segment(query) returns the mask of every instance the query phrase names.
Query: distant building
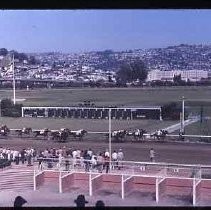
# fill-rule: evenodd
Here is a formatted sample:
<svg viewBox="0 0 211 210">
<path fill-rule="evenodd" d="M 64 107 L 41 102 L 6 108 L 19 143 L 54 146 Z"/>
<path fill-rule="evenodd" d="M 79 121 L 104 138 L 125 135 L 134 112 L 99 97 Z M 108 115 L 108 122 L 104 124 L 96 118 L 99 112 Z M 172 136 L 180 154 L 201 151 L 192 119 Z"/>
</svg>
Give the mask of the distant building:
<svg viewBox="0 0 211 210">
<path fill-rule="evenodd" d="M 182 70 L 167 71 L 153 70 L 148 73 L 147 81 L 167 81 L 173 81 L 174 76 L 180 75 L 181 73 L 181 79 L 185 81 L 189 81 L 187 80 L 194 81 L 199 81 L 202 79 L 207 79 L 208 77 L 208 71 L 202 70 L 190 70 L 180 71 Z"/>
</svg>

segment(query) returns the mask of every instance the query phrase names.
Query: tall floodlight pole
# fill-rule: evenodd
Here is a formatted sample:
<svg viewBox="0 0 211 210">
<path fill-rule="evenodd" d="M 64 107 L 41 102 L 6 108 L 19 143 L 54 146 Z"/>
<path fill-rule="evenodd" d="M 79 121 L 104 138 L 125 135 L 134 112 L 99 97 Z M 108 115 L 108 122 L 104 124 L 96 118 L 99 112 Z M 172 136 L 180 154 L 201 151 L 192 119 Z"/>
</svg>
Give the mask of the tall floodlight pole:
<svg viewBox="0 0 211 210">
<path fill-rule="evenodd" d="M 109 154 L 110 158 L 109 167 L 111 171 L 111 108 L 109 108 Z"/>
<path fill-rule="evenodd" d="M 182 133 L 184 133 L 184 128 L 185 114 L 185 99 L 183 95 L 182 100 Z"/>
<path fill-rule="evenodd" d="M 12 59 L 12 63 L 13 77 L 13 100 L 14 106 L 16 104 L 16 100 L 15 89 L 15 72 L 14 68 L 15 70 L 14 65 L 14 55 L 13 53 Z"/>
</svg>

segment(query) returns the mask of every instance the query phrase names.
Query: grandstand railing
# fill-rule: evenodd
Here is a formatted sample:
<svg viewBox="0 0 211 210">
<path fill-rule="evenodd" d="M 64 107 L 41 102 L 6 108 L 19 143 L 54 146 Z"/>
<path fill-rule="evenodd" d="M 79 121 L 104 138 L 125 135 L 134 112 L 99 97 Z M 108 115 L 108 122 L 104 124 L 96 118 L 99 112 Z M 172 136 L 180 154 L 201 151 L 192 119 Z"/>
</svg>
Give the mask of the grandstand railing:
<svg viewBox="0 0 211 210">
<path fill-rule="evenodd" d="M 203 177 L 211 180 L 211 165 L 195 164 L 179 164 L 175 163 L 157 162 L 146 162 L 124 161 L 108 161 L 110 166 L 109 173 L 121 174 L 130 175 L 148 175 L 152 176 L 171 177 L 187 177 L 185 178 Z M 42 166 L 43 170 L 71 171 L 85 171 L 85 164 L 89 164 L 89 172 L 97 172 L 100 165 L 98 162 L 96 166 L 91 160 L 85 160 L 82 158 L 63 158 L 59 160 L 59 158 L 38 158 L 33 160 L 34 162 L 35 170 L 39 172 L 37 163 L 40 159 L 42 162 Z M 102 171 L 105 173 L 105 170 Z"/>
<path fill-rule="evenodd" d="M 200 199 L 200 185 L 201 181 L 206 180 L 211 181 L 211 165 L 195 164 L 180 164 L 174 163 L 152 162 L 145 162 L 123 161 L 118 161 L 118 166 L 116 161 L 111 161 L 108 163 L 112 166 L 108 173 L 110 175 L 116 175 L 121 177 L 121 196 L 124 200 L 126 191 L 125 187 L 126 182 L 135 177 L 144 178 L 153 178 L 155 181 L 155 192 L 156 202 L 158 203 L 163 190 L 162 187 L 164 183 L 165 186 L 165 180 L 173 180 L 178 184 L 180 179 L 183 183 L 186 179 L 190 184 L 192 201 L 193 205 L 197 205 L 197 203 Z M 103 175 L 108 174 L 104 171 L 100 172 L 91 164 L 93 163 L 89 160 L 85 160 L 82 158 L 78 159 L 72 158 L 39 158 L 34 160 L 34 190 L 36 190 L 36 186 L 38 186 L 38 183 L 36 183 L 36 177 L 39 178 L 38 182 L 43 182 L 44 177 L 41 172 L 50 171 L 59 173 L 59 192 L 62 193 L 63 191 L 62 184 L 65 179 L 75 173 L 83 174 L 87 174 L 89 177 L 89 195 L 92 196 L 93 194 L 93 184 L 95 180 Z M 42 160 L 42 169 L 38 168 L 38 164 L 36 164 L 38 160 Z M 85 171 L 85 164 L 89 164 L 90 167 L 88 171 Z M 66 167 L 68 162 L 68 168 Z"/>
</svg>

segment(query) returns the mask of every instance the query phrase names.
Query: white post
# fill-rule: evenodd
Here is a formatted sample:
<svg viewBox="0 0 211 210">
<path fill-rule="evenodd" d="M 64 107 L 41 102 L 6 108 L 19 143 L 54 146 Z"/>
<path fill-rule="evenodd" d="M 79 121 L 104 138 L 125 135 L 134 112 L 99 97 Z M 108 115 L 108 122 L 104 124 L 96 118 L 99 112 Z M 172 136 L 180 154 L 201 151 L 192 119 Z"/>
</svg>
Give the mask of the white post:
<svg viewBox="0 0 211 210">
<path fill-rule="evenodd" d="M 194 177 L 193 182 L 193 206 L 197 205 L 196 204 L 196 181 Z"/>
<path fill-rule="evenodd" d="M 36 172 L 34 168 L 34 171 L 33 181 L 34 187 L 34 192 L 36 189 Z"/>
<path fill-rule="evenodd" d="M 111 160 L 111 109 L 109 109 L 109 150 L 110 160 L 109 165 L 110 171 L 112 169 Z"/>
<path fill-rule="evenodd" d="M 156 178 L 156 203 L 160 202 L 159 201 L 159 180 L 160 179 Z"/>
<path fill-rule="evenodd" d="M 160 121 L 162 121 L 162 109 L 160 107 Z"/>
<path fill-rule="evenodd" d="M 121 184 L 121 191 L 122 199 L 124 199 L 125 198 L 124 193 L 124 178 L 122 174 L 122 176 L 121 179 L 122 177 Z"/>
<path fill-rule="evenodd" d="M 59 171 L 59 193 L 62 193 L 62 178 L 61 171 Z"/>
<path fill-rule="evenodd" d="M 202 170 L 200 166 L 199 172 L 199 176 L 201 180 L 202 173 Z"/>
<path fill-rule="evenodd" d="M 103 108 L 100 113 L 100 119 L 102 119 L 102 116 Z"/>
<path fill-rule="evenodd" d="M 92 196 L 92 184 L 91 173 L 89 173 L 89 195 Z"/>
<path fill-rule="evenodd" d="M 16 104 L 16 100 L 15 89 L 15 76 L 14 63 L 14 53 L 13 56 L 12 66 L 13 74 L 13 100 L 14 106 Z"/>
<path fill-rule="evenodd" d="M 22 107 L 22 117 L 24 117 L 24 107 Z"/>
</svg>

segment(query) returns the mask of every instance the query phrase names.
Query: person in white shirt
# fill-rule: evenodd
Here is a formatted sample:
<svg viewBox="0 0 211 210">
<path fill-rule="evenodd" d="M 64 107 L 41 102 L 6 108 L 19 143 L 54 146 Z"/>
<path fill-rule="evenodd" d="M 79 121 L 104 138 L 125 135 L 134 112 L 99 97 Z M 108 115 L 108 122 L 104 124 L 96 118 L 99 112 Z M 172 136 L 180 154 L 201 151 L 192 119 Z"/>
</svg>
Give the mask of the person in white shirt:
<svg viewBox="0 0 211 210">
<path fill-rule="evenodd" d="M 5 157 L 8 161 L 8 154 L 10 150 L 11 149 L 7 148 L 5 153 Z"/>
<path fill-rule="evenodd" d="M 114 150 L 111 157 L 112 157 L 112 163 L 113 161 L 112 166 L 112 167 L 114 170 L 116 166 L 118 166 L 117 158 L 117 154 L 116 150 Z"/>
<path fill-rule="evenodd" d="M 106 157 L 110 157 L 110 155 L 108 149 L 106 149 L 106 151 L 104 155 Z"/>
<path fill-rule="evenodd" d="M 59 154 L 62 154 L 63 152 L 62 148 L 61 148 L 58 150 Z"/>
<path fill-rule="evenodd" d="M 77 153 L 76 156 L 79 160 L 81 156 L 81 151 L 80 150 L 76 150 Z"/>
<path fill-rule="evenodd" d="M 90 147 L 89 150 L 88 149 L 87 153 L 91 158 L 93 154 L 93 152 Z"/>
<path fill-rule="evenodd" d="M 92 154 L 91 163 L 92 169 L 95 169 L 97 165 L 97 156 L 93 155 Z"/>
<path fill-rule="evenodd" d="M 45 159 L 46 158 L 48 157 L 48 149 L 45 149 L 44 153 L 43 151 L 44 155 L 43 153 Z"/>
<path fill-rule="evenodd" d="M 14 159 L 17 166 L 19 163 L 19 151 L 15 150 L 13 154 L 14 155 Z"/>
<path fill-rule="evenodd" d="M 59 170 L 62 165 L 62 161 L 63 159 L 62 154 L 59 154 L 57 167 Z"/>
<path fill-rule="evenodd" d="M 73 150 L 72 155 L 73 158 L 76 159 L 78 152 L 77 154 L 77 150 Z"/>
<path fill-rule="evenodd" d="M 2 152 L 2 155 L 5 160 L 6 158 L 6 149 L 4 148 Z"/>
<path fill-rule="evenodd" d="M 100 154 L 97 156 L 97 168 L 99 173 L 102 173 L 104 161 L 104 159 L 102 155 L 102 153 L 98 153 Z"/>
<path fill-rule="evenodd" d="M 11 154 L 11 150 L 9 149 L 8 148 L 7 154 L 8 160 L 11 161 L 13 160 L 10 158 L 12 158 Z"/>
<path fill-rule="evenodd" d="M 73 165 L 75 168 L 76 165 L 77 160 L 76 162 L 77 157 L 77 153 L 78 155 L 77 150 L 73 150 L 72 154 L 73 160 Z"/>
<path fill-rule="evenodd" d="M 122 149 L 120 148 L 117 154 L 118 166 L 119 166 L 118 169 L 120 170 L 123 166 L 123 162 L 122 162 L 124 159 L 124 155 Z M 122 163 L 119 163 L 120 162 Z"/>
</svg>

